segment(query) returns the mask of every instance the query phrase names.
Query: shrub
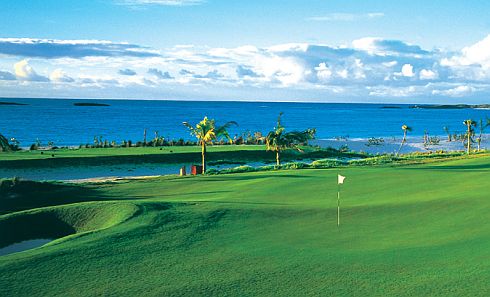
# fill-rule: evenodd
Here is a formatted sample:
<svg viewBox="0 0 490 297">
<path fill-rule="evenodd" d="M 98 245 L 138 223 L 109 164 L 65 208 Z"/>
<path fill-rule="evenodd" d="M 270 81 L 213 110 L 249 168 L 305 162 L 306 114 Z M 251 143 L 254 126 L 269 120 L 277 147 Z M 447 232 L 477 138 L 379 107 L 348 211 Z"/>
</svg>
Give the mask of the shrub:
<svg viewBox="0 0 490 297">
<path fill-rule="evenodd" d="M 392 155 L 383 155 L 379 156 L 371 157 L 363 159 L 350 160 L 348 163 L 350 165 L 360 166 L 365 165 L 379 165 L 383 164 L 392 163 L 398 159 L 393 157 Z"/>
<path fill-rule="evenodd" d="M 312 162 L 310 166 L 312 167 L 310 168 L 329 168 L 338 167 L 344 165 L 345 165 L 345 163 L 339 160 L 331 159 L 320 159 L 322 160 L 317 160 Z"/>
<path fill-rule="evenodd" d="M 291 162 L 280 166 L 280 169 L 297 169 L 308 168 L 310 167 L 309 164 L 308 164 L 301 162 Z"/>
</svg>

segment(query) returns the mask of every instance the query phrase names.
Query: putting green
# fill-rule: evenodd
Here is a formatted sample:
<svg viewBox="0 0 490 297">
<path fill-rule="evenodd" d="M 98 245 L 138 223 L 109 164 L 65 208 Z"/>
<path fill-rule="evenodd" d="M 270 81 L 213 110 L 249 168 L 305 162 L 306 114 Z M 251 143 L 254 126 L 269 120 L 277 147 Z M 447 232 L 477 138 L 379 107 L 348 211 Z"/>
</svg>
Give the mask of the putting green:
<svg viewBox="0 0 490 297">
<path fill-rule="evenodd" d="M 17 211 L 0 216 L 0 226 L 19 216 L 58 211 L 73 219 L 69 225 L 84 222 L 78 234 L 40 248 L 0 257 L 0 296 L 56 295 L 71 296 L 113 295 L 118 296 L 232 295 L 291 296 L 380 296 L 486 296 L 490 288 L 490 228 L 486 225 L 490 218 L 490 155 L 481 155 L 477 157 L 417 165 L 342 168 L 340 173 L 348 178 L 341 187 L 341 227 L 336 226 L 337 169 L 315 170 L 296 170 L 179 178 L 172 177 L 102 184 L 89 184 L 82 186 L 96 202 L 85 202 L 57 199 L 69 204 Z M 21 204 L 26 208 L 37 203 L 24 203 L 37 198 L 33 195 Z M 62 194 L 70 195 L 69 189 Z"/>
</svg>

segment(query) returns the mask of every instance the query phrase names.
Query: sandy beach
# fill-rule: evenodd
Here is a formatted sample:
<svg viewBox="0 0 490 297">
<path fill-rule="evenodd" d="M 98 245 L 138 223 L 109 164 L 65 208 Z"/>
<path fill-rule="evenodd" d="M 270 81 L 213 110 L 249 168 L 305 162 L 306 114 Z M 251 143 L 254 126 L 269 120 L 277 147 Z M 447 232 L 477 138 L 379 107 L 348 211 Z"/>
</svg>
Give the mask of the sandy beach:
<svg viewBox="0 0 490 297">
<path fill-rule="evenodd" d="M 323 148 L 331 147 L 337 149 L 347 146 L 349 150 L 359 152 L 364 152 L 372 154 L 385 154 L 396 153 L 400 147 L 401 138 L 385 137 L 387 138 L 382 138 L 384 142 L 374 145 L 370 145 L 367 138 L 330 139 L 317 139 L 309 142 L 312 145 L 317 145 Z M 403 146 L 400 152 L 402 154 L 417 152 L 446 151 L 462 151 L 466 149 L 463 145 L 461 141 L 453 141 L 449 142 L 445 136 L 438 136 L 440 140 L 439 144 L 424 146 L 424 141 L 423 137 L 413 136 L 415 137 L 407 137 L 407 141 Z M 481 149 L 490 149 L 490 135 L 487 134 L 483 136 L 481 144 Z M 475 142 L 472 147 L 476 149 L 477 146 Z"/>
</svg>

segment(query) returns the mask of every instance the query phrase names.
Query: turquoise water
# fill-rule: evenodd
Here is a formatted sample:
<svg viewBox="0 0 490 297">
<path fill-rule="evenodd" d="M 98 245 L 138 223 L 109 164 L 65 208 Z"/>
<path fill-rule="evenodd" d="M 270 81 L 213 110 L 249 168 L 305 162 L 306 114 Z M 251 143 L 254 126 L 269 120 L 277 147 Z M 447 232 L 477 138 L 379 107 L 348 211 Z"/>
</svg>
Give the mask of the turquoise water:
<svg viewBox="0 0 490 297">
<path fill-rule="evenodd" d="M 231 129 L 231 136 L 238 135 L 248 130 L 253 132 L 258 131 L 266 133 L 274 127 L 279 112 L 284 112 L 283 122 L 287 129 L 296 129 L 317 128 L 317 138 L 323 139 L 344 136 L 352 138 L 385 137 L 399 136 L 401 132 L 400 125 L 405 124 L 413 127 L 412 135 L 423 135 L 425 129 L 432 135 L 444 135 L 443 126 L 449 126 L 452 131 L 461 132 L 465 129 L 461 121 L 469 118 L 476 119 L 490 117 L 490 110 L 466 109 L 441 110 L 437 109 L 412 109 L 407 105 L 392 105 L 388 109 L 386 104 L 346 104 L 235 102 L 213 102 L 126 100 L 76 100 L 54 99 L 20 99 L 11 98 L 0 100 L 29 104 L 24 106 L 0 105 L 0 133 L 10 138 L 15 137 L 23 147 L 28 147 L 38 139 L 45 145 L 52 140 L 56 146 L 76 146 L 87 143 L 92 144 L 94 136 L 101 136 L 105 139 L 118 142 L 129 139 L 134 142 L 143 140 L 143 129 L 148 129 L 148 140 L 153 137 L 154 131 L 158 131 L 160 136 L 175 139 L 181 138 L 192 139 L 181 122 L 188 121 L 195 124 L 205 116 L 217 119 L 218 124 L 233 120 L 239 123 L 239 127 Z M 111 106 L 73 106 L 74 102 L 92 102 L 109 104 Z"/>
</svg>

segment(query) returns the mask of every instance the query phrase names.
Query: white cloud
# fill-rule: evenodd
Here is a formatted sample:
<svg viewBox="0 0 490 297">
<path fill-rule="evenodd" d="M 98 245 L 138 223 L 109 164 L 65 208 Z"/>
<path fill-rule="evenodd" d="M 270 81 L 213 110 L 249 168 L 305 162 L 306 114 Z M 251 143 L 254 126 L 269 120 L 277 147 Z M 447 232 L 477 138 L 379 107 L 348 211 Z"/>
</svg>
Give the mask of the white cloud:
<svg viewBox="0 0 490 297">
<path fill-rule="evenodd" d="M 413 66 L 410 64 L 404 64 L 402 67 L 401 71 L 401 75 L 405 77 L 413 77 L 415 75 L 413 71 Z"/>
<path fill-rule="evenodd" d="M 469 96 L 476 93 L 490 92 L 490 63 L 485 53 L 475 49 L 486 48 L 486 39 L 457 53 L 435 49 L 430 51 L 401 41 L 369 37 L 353 41 L 351 46 L 332 46 L 321 44 L 293 43 L 264 47 L 249 45 L 232 48 L 216 48 L 187 45 L 159 50 L 150 49 L 158 55 L 129 55 L 125 52 L 144 47 L 136 45 L 127 45 L 131 50 L 125 49 L 124 44 L 101 40 L 98 44 L 103 48 L 117 47 L 117 52 L 113 55 L 106 51 L 98 56 L 94 54 L 98 46 L 90 47 L 90 56 L 79 51 L 90 42 L 79 40 L 40 41 L 36 39 L 0 39 L 0 52 L 4 41 L 4 51 L 8 50 L 7 44 L 20 44 L 18 55 L 11 49 L 6 59 L 0 60 L 0 69 L 8 69 L 16 61 L 14 73 L 0 70 L 0 83 L 2 87 L 31 85 L 34 91 L 37 84 L 27 84 L 26 81 L 43 81 L 52 83 L 42 84 L 43 89 L 88 89 L 93 88 L 104 89 L 105 94 L 112 92 L 118 97 L 136 86 L 143 97 L 145 88 L 151 89 L 150 94 L 161 94 L 165 88 L 170 88 L 176 92 L 189 93 L 188 97 L 195 97 L 199 89 L 205 88 L 211 93 L 221 94 L 226 89 L 229 95 L 245 89 L 262 90 L 255 93 L 278 92 L 294 97 L 326 98 L 325 94 L 352 98 L 391 97 L 431 98 Z M 52 46 L 55 44 L 56 52 L 45 51 L 41 45 Z M 68 45 L 60 51 L 59 45 Z M 27 43 L 36 46 L 25 48 Z M 41 74 L 49 72 L 49 78 Z M 5 93 L 0 87 L 0 96 Z M 31 59 L 25 59 L 28 52 Z M 83 96 L 84 92 L 76 95 Z M 248 95 L 254 94 L 251 90 Z"/>
<path fill-rule="evenodd" d="M 15 64 L 14 65 L 15 74 L 18 80 L 31 81 L 46 82 L 50 80 L 47 77 L 37 74 L 35 70 L 28 64 L 28 61 L 29 60 L 25 59 Z"/>
<path fill-rule="evenodd" d="M 419 74 L 419 78 L 422 80 L 433 80 L 438 78 L 438 73 L 429 69 L 422 69 Z"/>
<path fill-rule="evenodd" d="M 382 65 L 386 67 L 393 67 L 397 65 L 399 63 L 396 61 L 392 61 L 388 62 L 383 62 Z"/>
<path fill-rule="evenodd" d="M 353 41 L 352 44 L 353 48 L 358 50 L 365 51 L 372 55 L 386 56 L 399 57 L 411 57 L 420 58 L 426 55 L 430 55 L 431 53 L 422 49 L 422 48 L 416 45 L 409 44 L 399 40 L 388 40 L 380 38 L 374 37 L 365 37 Z"/>
<path fill-rule="evenodd" d="M 205 2 L 204 0 L 120 0 L 116 2 L 118 4 L 132 6 L 156 5 L 169 6 L 188 6 L 197 5 L 201 4 Z"/>
<path fill-rule="evenodd" d="M 486 67 L 490 67 L 490 34 L 487 37 L 471 46 L 463 48 L 460 55 L 452 57 L 451 59 L 445 59 L 445 64 L 449 66 L 458 66 L 480 65 Z"/>
<path fill-rule="evenodd" d="M 422 96 L 427 93 L 430 89 L 430 85 L 408 85 L 410 86 L 398 87 L 382 86 L 366 87 L 369 92 L 369 96 L 382 97 L 412 97 Z"/>
<path fill-rule="evenodd" d="M 0 70 L 0 80 L 16 80 L 16 79 L 15 75 L 8 71 L 4 71 Z"/>
<path fill-rule="evenodd" d="M 127 68 L 123 69 L 119 69 L 118 71 L 118 74 L 128 76 L 133 76 L 137 74 L 134 70 Z"/>
<path fill-rule="evenodd" d="M 327 67 L 326 63 L 320 63 L 317 67 L 313 68 L 316 70 L 316 74 L 319 80 L 322 81 L 327 81 L 331 78 L 332 74 L 332 71 Z"/>
<path fill-rule="evenodd" d="M 50 80 L 54 82 L 64 82 L 69 83 L 74 82 L 74 79 L 66 74 L 62 69 L 57 69 L 53 71 L 50 76 Z"/>
<path fill-rule="evenodd" d="M 154 68 L 149 68 L 151 69 L 148 69 L 147 73 L 154 76 L 159 79 L 173 79 L 175 78 L 171 76 L 169 72 L 164 72 L 158 69 Z"/>
<path fill-rule="evenodd" d="M 442 90 L 433 90 L 432 93 L 434 95 L 439 95 L 453 97 L 462 97 L 470 94 L 476 91 L 476 88 L 473 87 L 468 85 L 461 85 L 456 87 L 448 89 Z"/>
<path fill-rule="evenodd" d="M 338 71 L 337 70 L 337 74 L 340 78 L 347 79 L 348 77 L 348 75 L 349 73 L 347 69 L 343 69 Z"/>
<path fill-rule="evenodd" d="M 150 57 L 158 57 L 159 53 L 156 51 L 143 46 L 121 42 L 114 42 L 102 40 L 70 40 L 48 39 L 26 38 L 0 38 L 0 54 L 11 56 L 18 56 L 30 58 L 43 58 L 50 59 L 71 58 L 78 59 L 86 57 L 137 57 L 141 58 Z"/>
<path fill-rule="evenodd" d="M 332 13 L 320 16 L 316 16 L 307 18 L 307 20 L 311 21 L 332 22 L 334 21 L 349 22 L 381 18 L 385 16 L 384 13 L 380 12 L 373 12 L 369 13 L 360 14 L 348 13 Z"/>
</svg>

